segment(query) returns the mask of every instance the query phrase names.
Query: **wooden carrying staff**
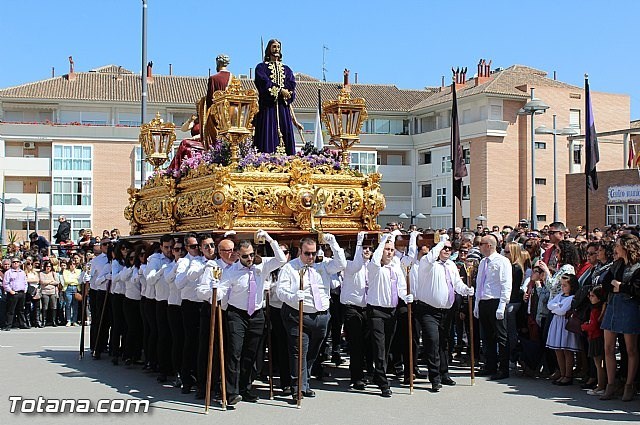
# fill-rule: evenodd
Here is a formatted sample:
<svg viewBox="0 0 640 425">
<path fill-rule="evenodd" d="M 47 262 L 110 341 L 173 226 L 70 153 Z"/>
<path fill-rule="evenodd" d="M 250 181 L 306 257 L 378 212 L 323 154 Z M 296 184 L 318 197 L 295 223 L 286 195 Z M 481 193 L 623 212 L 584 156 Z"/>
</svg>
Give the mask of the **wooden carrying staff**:
<svg viewBox="0 0 640 425">
<path fill-rule="evenodd" d="M 299 328 L 298 351 L 299 356 L 298 363 L 298 377 L 297 400 L 297 408 L 301 408 L 302 391 L 302 387 L 303 383 L 302 379 L 303 359 L 302 361 L 303 351 L 303 311 L 304 301 L 300 299 L 299 304 Z M 304 276 L 307 271 L 308 266 L 305 266 L 299 270 L 300 279 L 299 290 L 302 291 L 303 289 L 303 280 Z"/>
<path fill-rule="evenodd" d="M 219 353 L 220 358 L 221 380 L 222 402 L 222 410 L 227 410 L 226 380 L 225 373 L 224 341 L 223 336 L 222 309 L 217 307 L 218 334 L 220 352 Z"/>
<path fill-rule="evenodd" d="M 215 333 L 216 327 L 217 293 L 217 288 L 213 288 L 212 301 L 211 305 L 210 318 L 209 347 L 207 362 L 207 376 L 205 392 L 205 413 L 208 413 L 210 404 L 211 390 L 212 372 L 214 348 Z M 211 270 L 212 278 L 218 280 L 222 274 L 222 270 L 219 268 L 214 268 Z"/>
<path fill-rule="evenodd" d="M 408 364 L 409 370 L 409 384 L 410 394 L 413 394 L 414 390 L 413 353 L 413 344 L 412 307 L 412 303 L 407 303 L 408 332 L 409 356 Z M 411 293 L 410 279 L 410 275 L 411 265 L 407 269 L 406 277 L 407 285 L 407 294 Z"/>
<path fill-rule="evenodd" d="M 86 282 L 83 282 L 82 289 L 82 298 L 81 305 L 82 309 L 81 318 L 81 330 L 79 352 L 79 359 L 83 359 L 85 350 L 85 327 L 86 319 L 87 297 L 87 289 L 90 283 Z M 87 264 L 86 268 L 86 272 L 90 274 L 91 264 Z"/>
<path fill-rule="evenodd" d="M 273 390 L 273 366 L 272 353 L 271 334 L 270 311 L 270 295 L 269 290 L 265 290 L 265 295 L 266 307 L 265 311 L 267 326 L 267 345 L 268 363 L 269 385 L 269 399 L 272 400 L 274 399 Z"/>
<path fill-rule="evenodd" d="M 475 370 L 474 339 L 474 327 L 473 304 L 473 297 L 468 295 L 468 306 L 469 326 L 469 343 L 470 361 L 471 385 L 475 385 Z M 465 270 L 467 274 L 467 286 L 470 287 L 472 286 L 472 281 L 473 275 L 475 268 L 475 262 L 471 262 L 473 263 L 467 267 L 465 263 Z"/>
</svg>

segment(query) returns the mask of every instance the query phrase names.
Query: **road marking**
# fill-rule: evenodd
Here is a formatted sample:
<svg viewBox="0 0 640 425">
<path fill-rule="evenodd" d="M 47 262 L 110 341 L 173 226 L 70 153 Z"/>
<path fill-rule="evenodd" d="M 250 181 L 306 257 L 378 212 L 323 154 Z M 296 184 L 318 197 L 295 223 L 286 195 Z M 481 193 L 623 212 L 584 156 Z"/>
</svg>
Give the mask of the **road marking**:
<svg viewBox="0 0 640 425">
<path fill-rule="evenodd" d="M 0 345 L 0 348 L 14 348 L 14 346 L 8 346 Z"/>
</svg>

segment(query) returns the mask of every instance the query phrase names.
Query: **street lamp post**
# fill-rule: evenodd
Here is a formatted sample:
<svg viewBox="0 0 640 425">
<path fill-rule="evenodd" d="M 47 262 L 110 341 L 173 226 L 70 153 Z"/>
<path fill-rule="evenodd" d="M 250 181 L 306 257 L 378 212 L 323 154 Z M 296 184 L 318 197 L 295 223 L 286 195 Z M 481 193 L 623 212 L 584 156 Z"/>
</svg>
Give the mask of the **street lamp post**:
<svg viewBox="0 0 640 425">
<path fill-rule="evenodd" d="M 398 215 L 398 218 L 405 219 L 411 218 L 410 219 L 410 225 L 414 225 L 414 220 L 415 218 L 422 219 L 426 219 L 427 217 L 423 213 L 419 213 L 416 215 L 413 214 L 413 209 L 410 214 L 410 216 L 405 213 L 404 212 Z"/>
<path fill-rule="evenodd" d="M 4 192 L 3 195 L 0 199 L 0 203 L 2 204 L 1 208 L 0 227 L 0 249 L 4 242 L 4 235 L 6 227 L 5 218 L 5 204 L 19 204 L 22 202 L 16 198 L 6 198 Z"/>
<path fill-rule="evenodd" d="M 536 134 L 553 134 L 553 173 L 554 195 L 554 203 L 553 207 L 554 211 L 554 222 L 559 221 L 558 195 L 557 192 L 557 142 L 556 144 L 557 135 L 576 135 L 580 133 L 575 128 L 567 127 L 559 131 L 556 126 L 556 114 L 553 114 L 553 128 L 549 131 L 545 126 L 541 126 L 535 129 Z"/>
<path fill-rule="evenodd" d="M 535 175 L 535 142 L 534 137 L 535 133 L 534 128 L 534 115 L 543 113 L 550 107 L 541 100 L 534 97 L 534 88 L 531 88 L 531 100 L 525 104 L 523 108 L 518 113 L 522 115 L 531 115 L 531 229 L 537 229 L 537 209 L 536 198 Z"/>
<path fill-rule="evenodd" d="M 34 230 L 37 234 L 39 230 L 38 216 L 38 213 L 48 213 L 50 212 L 49 208 L 45 207 L 39 207 L 27 206 L 23 208 L 23 211 L 27 212 L 34 212 L 35 230 Z M 29 229 L 29 223 L 27 220 L 27 237 L 28 237 Z M 28 213 L 27 215 L 27 219 L 28 219 Z"/>
</svg>

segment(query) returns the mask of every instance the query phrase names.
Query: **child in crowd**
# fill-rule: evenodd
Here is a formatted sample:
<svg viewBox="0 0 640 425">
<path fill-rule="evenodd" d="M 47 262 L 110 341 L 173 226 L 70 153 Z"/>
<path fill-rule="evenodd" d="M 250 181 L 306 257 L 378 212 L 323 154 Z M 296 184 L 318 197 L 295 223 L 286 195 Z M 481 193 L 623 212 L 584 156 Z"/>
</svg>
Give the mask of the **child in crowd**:
<svg viewBox="0 0 640 425">
<path fill-rule="evenodd" d="M 604 313 L 603 308 L 603 302 L 604 292 L 601 285 L 593 287 L 589 294 L 589 299 L 592 305 L 589 321 L 582 324 L 582 330 L 587 332 L 589 345 L 588 350 L 588 357 L 593 358 L 597 372 L 597 387 L 588 391 L 587 395 L 600 395 L 604 394 L 607 382 L 606 371 L 603 364 L 604 356 L 604 342 L 603 331 L 601 327 L 602 318 Z"/>
<path fill-rule="evenodd" d="M 573 379 L 574 352 L 580 351 L 580 343 L 578 335 L 565 329 L 567 321 L 566 313 L 569 311 L 574 296 L 579 286 L 577 277 L 573 274 L 566 274 L 561 277 L 561 292 L 548 302 L 547 306 L 552 314 L 552 319 L 547 340 L 547 347 L 553 349 L 556 355 L 560 371 L 560 377 L 552 382 L 556 385 L 565 386 L 572 385 Z"/>
</svg>

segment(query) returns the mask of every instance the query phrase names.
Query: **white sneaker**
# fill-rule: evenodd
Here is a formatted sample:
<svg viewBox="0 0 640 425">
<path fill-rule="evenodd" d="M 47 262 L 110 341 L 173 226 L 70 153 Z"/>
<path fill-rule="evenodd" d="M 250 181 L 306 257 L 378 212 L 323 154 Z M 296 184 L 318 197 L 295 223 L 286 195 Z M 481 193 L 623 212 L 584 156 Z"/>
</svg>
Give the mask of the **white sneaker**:
<svg viewBox="0 0 640 425">
<path fill-rule="evenodd" d="M 587 395 L 595 396 L 599 396 L 604 394 L 606 390 L 602 389 L 596 388 L 595 389 L 591 389 L 587 391 Z"/>
<path fill-rule="evenodd" d="M 65 326 L 68 327 L 72 326 L 70 325 L 72 324 L 68 321 Z"/>
</svg>

